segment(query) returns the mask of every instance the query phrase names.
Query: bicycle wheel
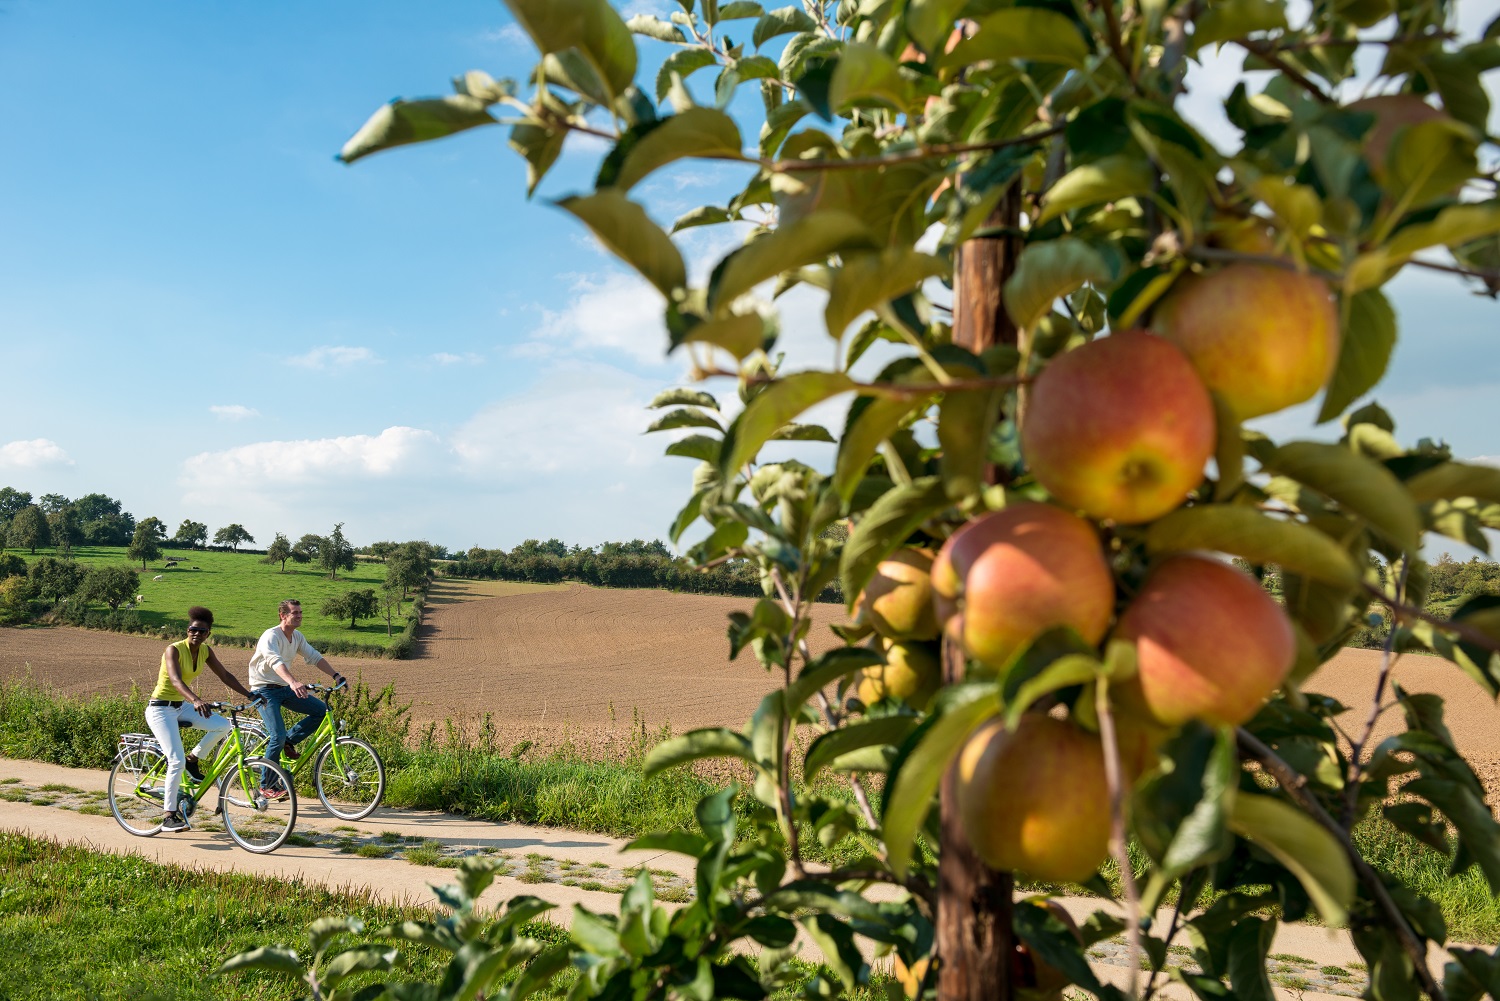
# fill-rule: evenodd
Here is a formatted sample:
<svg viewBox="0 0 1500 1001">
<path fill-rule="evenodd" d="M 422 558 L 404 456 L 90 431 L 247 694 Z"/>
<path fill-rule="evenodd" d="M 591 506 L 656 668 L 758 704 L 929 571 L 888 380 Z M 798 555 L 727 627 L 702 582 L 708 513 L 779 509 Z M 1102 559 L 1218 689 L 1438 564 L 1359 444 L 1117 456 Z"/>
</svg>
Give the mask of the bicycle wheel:
<svg viewBox="0 0 1500 1001">
<path fill-rule="evenodd" d="M 157 834 L 161 829 L 164 809 L 163 803 L 166 760 L 159 752 L 145 748 L 134 748 L 119 755 L 110 772 L 107 794 L 110 809 L 118 823 L 131 834 L 145 837 Z"/>
<path fill-rule="evenodd" d="M 229 769 L 219 787 L 219 807 L 228 834 L 242 849 L 259 854 L 269 853 L 281 846 L 294 829 L 297 811 L 296 796 L 291 777 L 282 767 L 260 757 L 248 757 Z M 271 799 L 261 794 L 261 773 L 263 769 L 271 771 L 274 777 L 288 793 L 285 799 Z"/>
<path fill-rule="evenodd" d="M 369 743 L 355 737 L 339 737 L 336 750 L 333 743 L 325 744 L 316 760 L 314 772 L 317 795 L 329 812 L 340 819 L 357 820 L 369 816 L 380 804 L 385 783 L 385 772 L 378 754 Z"/>
</svg>

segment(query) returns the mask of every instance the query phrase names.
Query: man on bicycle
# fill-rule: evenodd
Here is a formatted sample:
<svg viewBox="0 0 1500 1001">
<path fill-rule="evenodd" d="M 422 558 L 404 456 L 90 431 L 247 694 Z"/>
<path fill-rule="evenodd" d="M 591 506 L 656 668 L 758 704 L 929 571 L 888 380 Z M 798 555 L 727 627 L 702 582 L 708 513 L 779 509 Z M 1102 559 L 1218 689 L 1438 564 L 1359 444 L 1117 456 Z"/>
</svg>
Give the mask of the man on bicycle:
<svg viewBox="0 0 1500 1001">
<path fill-rule="evenodd" d="M 188 830 L 190 825 L 178 808 L 178 798 L 184 769 L 196 780 L 204 779 L 199 767 L 199 758 L 209 756 L 231 727 L 231 722 L 213 711 L 190 687 L 206 665 L 229 687 L 248 699 L 253 697 L 219 660 L 208 642 L 214 618 L 210 610 L 200 605 L 188 609 L 189 625 L 186 638 L 167 647 L 162 656 L 157 684 L 150 697 L 145 713 L 147 725 L 165 753 L 168 762 L 164 785 L 162 830 L 169 832 Z M 179 724 L 205 731 L 204 736 L 190 754 L 184 756 Z"/>
<path fill-rule="evenodd" d="M 300 602 L 292 598 L 279 604 L 280 624 L 265 631 L 258 640 L 249 664 L 249 679 L 252 695 L 261 700 L 259 711 L 266 725 L 268 738 L 263 754 L 274 762 L 283 751 L 288 759 L 300 757 L 296 744 L 315 732 L 329 708 L 323 701 L 308 694 L 307 686 L 292 675 L 291 664 L 297 656 L 330 676 L 338 686 L 346 681 L 307 640 L 299 630 L 302 614 Z M 289 795 L 269 774 L 263 774 L 261 793 L 269 798 L 279 799 Z M 281 712 L 283 707 L 304 715 L 291 731 L 287 731 Z"/>
</svg>

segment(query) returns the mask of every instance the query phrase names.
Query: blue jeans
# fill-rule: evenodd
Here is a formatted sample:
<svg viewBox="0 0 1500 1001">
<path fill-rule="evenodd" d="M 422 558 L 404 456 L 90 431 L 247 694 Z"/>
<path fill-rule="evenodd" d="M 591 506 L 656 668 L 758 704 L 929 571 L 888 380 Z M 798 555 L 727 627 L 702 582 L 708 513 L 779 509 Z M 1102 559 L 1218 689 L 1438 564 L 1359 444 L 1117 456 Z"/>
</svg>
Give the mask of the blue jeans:
<svg viewBox="0 0 1500 1001">
<path fill-rule="evenodd" d="M 326 704 L 321 700 L 310 695 L 302 698 L 295 697 L 290 686 L 263 686 L 252 689 L 252 695 L 264 701 L 258 711 L 266 725 L 268 739 L 263 755 L 273 761 L 277 761 L 285 743 L 299 743 L 314 733 L 328 711 Z M 288 733 L 282 714 L 282 707 L 305 715 Z M 261 779 L 264 786 L 274 779 L 270 771 L 263 771 Z"/>
</svg>

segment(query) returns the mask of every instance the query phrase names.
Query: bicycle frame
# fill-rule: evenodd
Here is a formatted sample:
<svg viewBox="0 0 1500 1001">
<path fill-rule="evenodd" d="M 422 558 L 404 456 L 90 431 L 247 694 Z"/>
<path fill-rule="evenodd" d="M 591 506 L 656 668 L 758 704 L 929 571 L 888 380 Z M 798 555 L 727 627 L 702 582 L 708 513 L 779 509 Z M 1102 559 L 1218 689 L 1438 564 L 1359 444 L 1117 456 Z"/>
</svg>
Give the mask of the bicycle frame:
<svg viewBox="0 0 1500 1001">
<path fill-rule="evenodd" d="M 202 769 L 204 777 L 200 783 L 184 771 L 179 791 L 188 797 L 194 810 L 203 795 L 234 767 L 238 767 L 241 779 L 248 787 L 251 777 L 244 763 L 251 754 L 247 752 L 240 736 L 242 726 L 238 711 L 230 708 L 231 730 L 221 744 L 218 754 Z M 154 738 L 147 735 L 128 734 L 122 736 L 122 750 L 131 747 L 153 747 L 162 753 L 160 763 L 140 776 L 134 789 L 135 794 L 144 799 L 163 799 L 166 764 L 165 751 Z M 168 807 L 164 802 L 164 812 L 176 809 L 177 803 Z M 163 789 L 161 793 L 153 792 L 153 786 Z"/>
<path fill-rule="evenodd" d="M 295 779 L 301 777 L 301 772 L 312 767 L 311 763 L 317 758 L 319 749 L 325 744 L 331 744 L 330 754 L 339 769 L 345 768 L 343 753 L 336 739 L 343 729 L 343 725 L 335 720 L 332 705 L 312 735 L 303 742 L 303 748 L 298 758 L 294 760 L 286 758 L 284 753 L 278 756 L 278 762 Z M 308 685 L 310 690 L 331 694 L 339 689 L 319 685 Z M 261 734 L 261 741 L 252 750 L 256 753 L 262 752 L 265 744 L 265 735 Z"/>
</svg>

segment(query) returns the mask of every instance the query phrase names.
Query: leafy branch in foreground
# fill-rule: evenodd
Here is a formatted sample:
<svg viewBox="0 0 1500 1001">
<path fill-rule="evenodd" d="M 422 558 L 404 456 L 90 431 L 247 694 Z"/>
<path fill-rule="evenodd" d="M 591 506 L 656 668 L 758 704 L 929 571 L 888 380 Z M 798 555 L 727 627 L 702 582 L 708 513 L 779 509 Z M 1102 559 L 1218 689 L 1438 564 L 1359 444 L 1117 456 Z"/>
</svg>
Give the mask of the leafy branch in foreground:
<svg viewBox="0 0 1500 1001">
<path fill-rule="evenodd" d="M 666 340 L 703 379 L 735 377 L 737 408 L 697 388 L 669 394 L 668 453 L 696 460 L 691 496 L 672 526 L 702 567 L 743 558 L 758 567 L 762 596 L 730 619 L 730 659 L 749 653 L 778 683 L 744 727 L 695 730 L 656 748 L 651 771 L 718 756 L 746 769 L 755 822 L 735 831 L 725 791 L 699 805 L 700 834 L 666 834 L 643 843 L 698 860 L 698 900 L 667 918 L 637 896 L 619 919 L 574 914 L 574 997 L 758 997 L 793 981 L 805 996 L 833 995 L 869 982 L 871 957 L 890 956 L 909 996 L 975 1000 L 1078 987 L 1104 1000 L 1156 993 L 1166 977 L 1203 998 L 1269 998 L 1268 950 L 1279 921 L 1345 926 L 1368 968 L 1371 1001 L 1474 996 L 1495 988 L 1498 958 L 1456 947 L 1444 984 L 1426 974 L 1426 947 L 1449 938 L 1437 905 L 1354 851 L 1350 828 L 1377 810 L 1411 842 L 1500 887 L 1500 828 L 1444 723 L 1440 699 L 1401 687 L 1398 657 L 1417 650 L 1449 659 L 1492 699 L 1500 692 L 1496 598 L 1474 598 L 1446 617 L 1425 613 L 1424 543 L 1446 536 L 1483 548 L 1500 521 L 1500 471 L 1456 460 L 1442 443 L 1399 441 L 1393 416 L 1368 399 L 1392 363 L 1399 324 L 1384 287 L 1407 266 L 1441 265 L 1493 292 L 1500 251 L 1500 206 L 1479 154 L 1494 155 L 1482 73 L 1500 64 L 1500 28 L 1461 38 L 1450 5 L 1398 0 L 1291 11 L 1285 2 L 1019 5 L 951 0 L 785 5 L 681 1 L 671 18 L 621 18 L 604 0 L 507 0 L 540 55 L 526 87 L 471 71 L 449 97 L 385 105 L 343 148 L 344 160 L 505 120 L 534 192 L 576 131 L 609 141 L 591 189 L 556 202 L 661 296 Z M 1339 721 L 1349 708 L 1316 693 L 1317 671 L 1366 625 L 1374 601 L 1393 610 L 1381 674 L 1356 738 Z M 656 172 L 702 161 L 742 165 L 740 191 L 661 227 L 637 194 Z M 1221 104 L 1241 138 L 1225 151 L 1204 136 L 1182 106 L 1186 67 L 1227 48 L 1253 72 Z M 818 299 L 836 363 L 795 369 L 778 356 L 777 296 L 800 285 Z M 1104 893 L 1111 855 L 1126 899 L 1123 925 L 1099 913 L 1080 926 L 1014 895 L 1012 875 Z M 1317 399 L 1317 423 L 1339 422 L 1339 440 L 1273 441 L 1246 423 Z M 850 606 L 834 649 L 813 654 L 811 602 L 837 579 Z M 744 238 L 707 268 L 689 268 L 675 234 L 707 225 Z M 1125 930 L 1132 950 L 1128 990 L 1101 982 L 1086 948 Z M 831 874 L 806 863 L 809 838 L 859 858 Z M 824 958 L 819 974 L 796 973 L 784 960 L 799 932 Z M 834 454 L 818 467 L 786 456 L 778 442 L 831 443 Z M 642 79 L 634 35 L 668 48 L 653 81 Z M 852 802 L 806 780 L 829 769 L 847 775 Z M 828 406 L 847 406 L 838 430 L 800 421 Z M 1399 707 L 1405 729 L 1369 747 L 1376 726 Z M 754 972 L 728 948 L 748 937 L 762 949 Z M 1178 902 L 1165 934 L 1149 917 L 1173 893 Z M 1188 964 L 1170 946 L 1184 929 L 1195 944 Z"/>
</svg>

